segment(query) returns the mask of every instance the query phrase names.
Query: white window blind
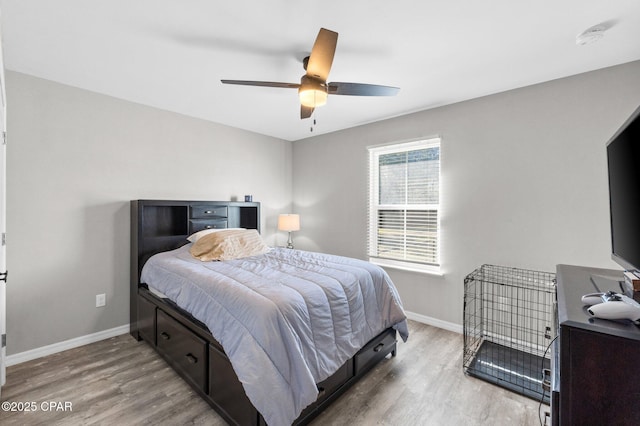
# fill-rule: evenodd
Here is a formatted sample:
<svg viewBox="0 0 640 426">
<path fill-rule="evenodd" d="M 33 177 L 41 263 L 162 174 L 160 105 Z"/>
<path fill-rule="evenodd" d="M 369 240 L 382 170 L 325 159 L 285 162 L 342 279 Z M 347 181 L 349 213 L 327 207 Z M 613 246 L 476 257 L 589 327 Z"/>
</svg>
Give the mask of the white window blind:
<svg viewBox="0 0 640 426">
<path fill-rule="evenodd" d="M 427 140 L 370 148 L 369 241 L 369 255 L 371 261 L 388 266 L 393 266 L 409 269 L 438 271 L 439 263 L 439 211 L 440 189 L 440 138 Z"/>
</svg>

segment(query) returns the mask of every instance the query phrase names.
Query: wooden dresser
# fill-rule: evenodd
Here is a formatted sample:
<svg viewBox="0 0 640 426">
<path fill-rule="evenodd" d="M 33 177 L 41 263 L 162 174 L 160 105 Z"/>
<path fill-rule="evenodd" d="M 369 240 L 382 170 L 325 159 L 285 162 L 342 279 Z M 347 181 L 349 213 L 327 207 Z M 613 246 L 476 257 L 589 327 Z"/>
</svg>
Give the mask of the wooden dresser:
<svg viewBox="0 0 640 426">
<path fill-rule="evenodd" d="M 565 265 L 557 265 L 557 324 L 558 337 L 552 347 L 552 396 L 551 401 L 552 425 L 640 425 L 640 328 L 629 321 L 614 321 L 591 318 L 581 301 L 582 295 L 599 291 L 622 292 L 619 282 L 624 278 L 621 271 Z"/>
</svg>

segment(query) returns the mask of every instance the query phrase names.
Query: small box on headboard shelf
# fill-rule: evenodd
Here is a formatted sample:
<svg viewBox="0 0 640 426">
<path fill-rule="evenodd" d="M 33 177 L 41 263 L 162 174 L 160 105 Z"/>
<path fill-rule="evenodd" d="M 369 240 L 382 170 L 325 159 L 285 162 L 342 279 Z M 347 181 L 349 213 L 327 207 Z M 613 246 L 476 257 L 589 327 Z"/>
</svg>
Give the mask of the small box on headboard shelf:
<svg viewBox="0 0 640 426">
<path fill-rule="evenodd" d="M 624 272 L 625 283 L 627 288 L 632 288 L 634 292 L 640 292 L 640 278 L 633 273 L 628 271 Z"/>
</svg>

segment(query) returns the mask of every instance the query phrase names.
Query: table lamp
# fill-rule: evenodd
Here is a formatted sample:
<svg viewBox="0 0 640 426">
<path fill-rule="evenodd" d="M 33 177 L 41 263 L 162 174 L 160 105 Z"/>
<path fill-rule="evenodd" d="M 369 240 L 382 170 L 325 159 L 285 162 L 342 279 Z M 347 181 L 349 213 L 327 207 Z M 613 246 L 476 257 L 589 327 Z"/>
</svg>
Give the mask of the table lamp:
<svg viewBox="0 0 640 426">
<path fill-rule="evenodd" d="M 291 232 L 300 230 L 300 219 L 298 214 L 280 214 L 278 218 L 278 230 L 288 232 L 288 237 L 287 248 L 293 249 L 292 237 Z"/>
</svg>

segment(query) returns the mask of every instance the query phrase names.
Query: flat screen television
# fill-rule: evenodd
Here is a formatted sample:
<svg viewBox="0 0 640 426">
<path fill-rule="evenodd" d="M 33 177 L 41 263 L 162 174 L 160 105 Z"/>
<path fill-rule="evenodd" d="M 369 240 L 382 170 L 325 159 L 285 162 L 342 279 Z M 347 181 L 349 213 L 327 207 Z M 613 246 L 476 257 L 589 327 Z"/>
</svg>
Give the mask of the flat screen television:
<svg viewBox="0 0 640 426">
<path fill-rule="evenodd" d="M 611 236 L 612 246 L 612 259 L 626 270 L 631 272 L 640 277 L 640 106 L 607 143 L 607 152 L 609 187 Z"/>
</svg>

